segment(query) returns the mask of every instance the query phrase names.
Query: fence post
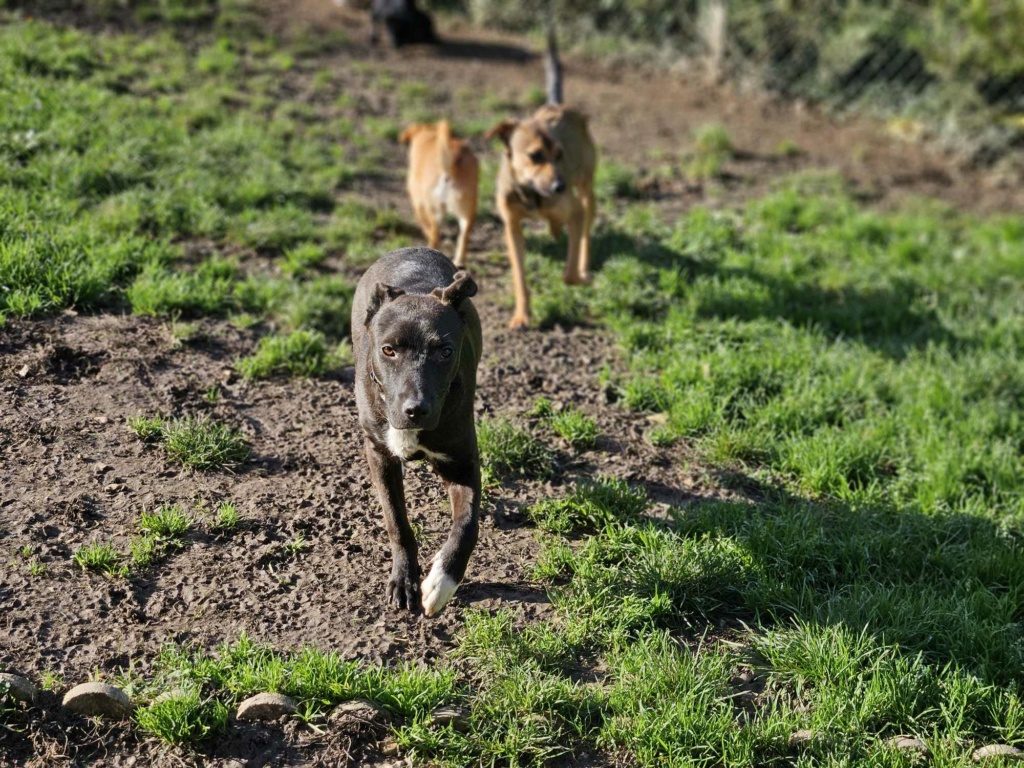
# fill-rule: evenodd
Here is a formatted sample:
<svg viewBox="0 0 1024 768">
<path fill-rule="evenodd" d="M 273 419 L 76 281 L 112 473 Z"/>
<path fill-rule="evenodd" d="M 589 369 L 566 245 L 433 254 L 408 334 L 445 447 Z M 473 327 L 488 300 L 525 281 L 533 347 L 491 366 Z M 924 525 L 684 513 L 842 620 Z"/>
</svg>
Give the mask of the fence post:
<svg viewBox="0 0 1024 768">
<path fill-rule="evenodd" d="M 703 7 L 701 30 L 708 53 L 706 62 L 708 79 L 713 85 L 721 82 L 724 76 L 724 66 L 726 49 L 727 27 L 727 5 L 726 0 L 706 0 Z"/>
</svg>

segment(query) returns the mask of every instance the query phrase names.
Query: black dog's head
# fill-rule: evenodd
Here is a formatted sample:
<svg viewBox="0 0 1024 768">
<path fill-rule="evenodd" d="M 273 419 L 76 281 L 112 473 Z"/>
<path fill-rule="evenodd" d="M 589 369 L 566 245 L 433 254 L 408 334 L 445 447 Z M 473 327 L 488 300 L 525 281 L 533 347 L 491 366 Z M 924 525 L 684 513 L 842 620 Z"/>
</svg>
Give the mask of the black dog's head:
<svg viewBox="0 0 1024 768">
<path fill-rule="evenodd" d="M 382 393 L 389 425 L 396 430 L 431 430 L 437 427 L 447 394 L 457 372 L 466 329 L 465 317 L 460 310 L 463 302 L 477 292 L 477 285 L 465 271 L 458 271 L 449 287 L 436 289 L 430 295 L 408 294 L 383 283 L 378 283 L 369 300 L 366 321 L 370 351 L 369 359 L 371 370 Z"/>
</svg>

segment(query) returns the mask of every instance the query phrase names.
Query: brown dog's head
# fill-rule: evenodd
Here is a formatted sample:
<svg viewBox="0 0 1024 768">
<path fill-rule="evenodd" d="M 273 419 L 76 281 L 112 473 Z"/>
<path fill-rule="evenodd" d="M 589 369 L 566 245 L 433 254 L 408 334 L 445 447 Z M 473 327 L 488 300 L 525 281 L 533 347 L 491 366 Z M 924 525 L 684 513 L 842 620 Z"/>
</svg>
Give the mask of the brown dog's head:
<svg viewBox="0 0 1024 768">
<path fill-rule="evenodd" d="M 550 197 L 563 193 L 567 187 L 563 166 L 563 148 L 551 135 L 546 128 L 535 120 L 519 121 L 506 119 L 493 126 L 484 136 L 488 139 L 499 138 L 505 146 L 513 177 L 518 184 L 530 188 L 542 197 Z"/>
</svg>

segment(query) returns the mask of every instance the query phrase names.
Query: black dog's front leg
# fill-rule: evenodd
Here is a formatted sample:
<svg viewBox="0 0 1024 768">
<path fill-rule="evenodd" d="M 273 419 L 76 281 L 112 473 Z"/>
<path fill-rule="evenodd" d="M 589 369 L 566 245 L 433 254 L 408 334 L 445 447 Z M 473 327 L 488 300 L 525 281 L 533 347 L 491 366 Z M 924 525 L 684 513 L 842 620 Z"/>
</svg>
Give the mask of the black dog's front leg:
<svg viewBox="0 0 1024 768">
<path fill-rule="evenodd" d="M 464 576 L 478 537 L 480 494 L 480 474 L 478 461 L 474 460 L 462 476 L 447 474 L 445 465 L 435 467 L 446 486 L 451 504 L 453 519 L 452 529 L 445 544 L 435 557 L 431 569 L 422 586 L 422 597 L 424 613 L 430 617 L 440 612 L 452 597 Z"/>
<path fill-rule="evenodd" d="M 379 450 L 371 441 L 367 440 L 365 446 L 371 477 L 383 510 L 385 524 L 392 550 L 393 567 L 388 586 L 388 602 L 415 612 L 419 607 L 419 585 L 420 575 L 417 557 L 417 544 L 406 514 L 402 468 L 400 460 Z"/>
</svg>

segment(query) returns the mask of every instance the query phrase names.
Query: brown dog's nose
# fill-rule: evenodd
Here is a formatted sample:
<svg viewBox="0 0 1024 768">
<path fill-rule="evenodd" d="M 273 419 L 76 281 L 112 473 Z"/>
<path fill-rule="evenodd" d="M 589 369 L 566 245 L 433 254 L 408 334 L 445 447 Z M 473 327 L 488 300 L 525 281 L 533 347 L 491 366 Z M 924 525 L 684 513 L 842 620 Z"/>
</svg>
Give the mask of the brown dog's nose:
<svg viewBox="0 0 1024 768">
<path fill-rule="evenodd" d="M 557 177 L 552 183 L 552 192 L 556 194 L 563 192 L 566 188 L 566 185 L 563 179 Z"/>
<path fill-rule="evenodd" d="M 428 410 L 425 403 L 414 401 L 408 401 L 403 408 L 404 412 L 411 422 L 416 423 L 424 416 L 427 414 Z"/>
</svg>

